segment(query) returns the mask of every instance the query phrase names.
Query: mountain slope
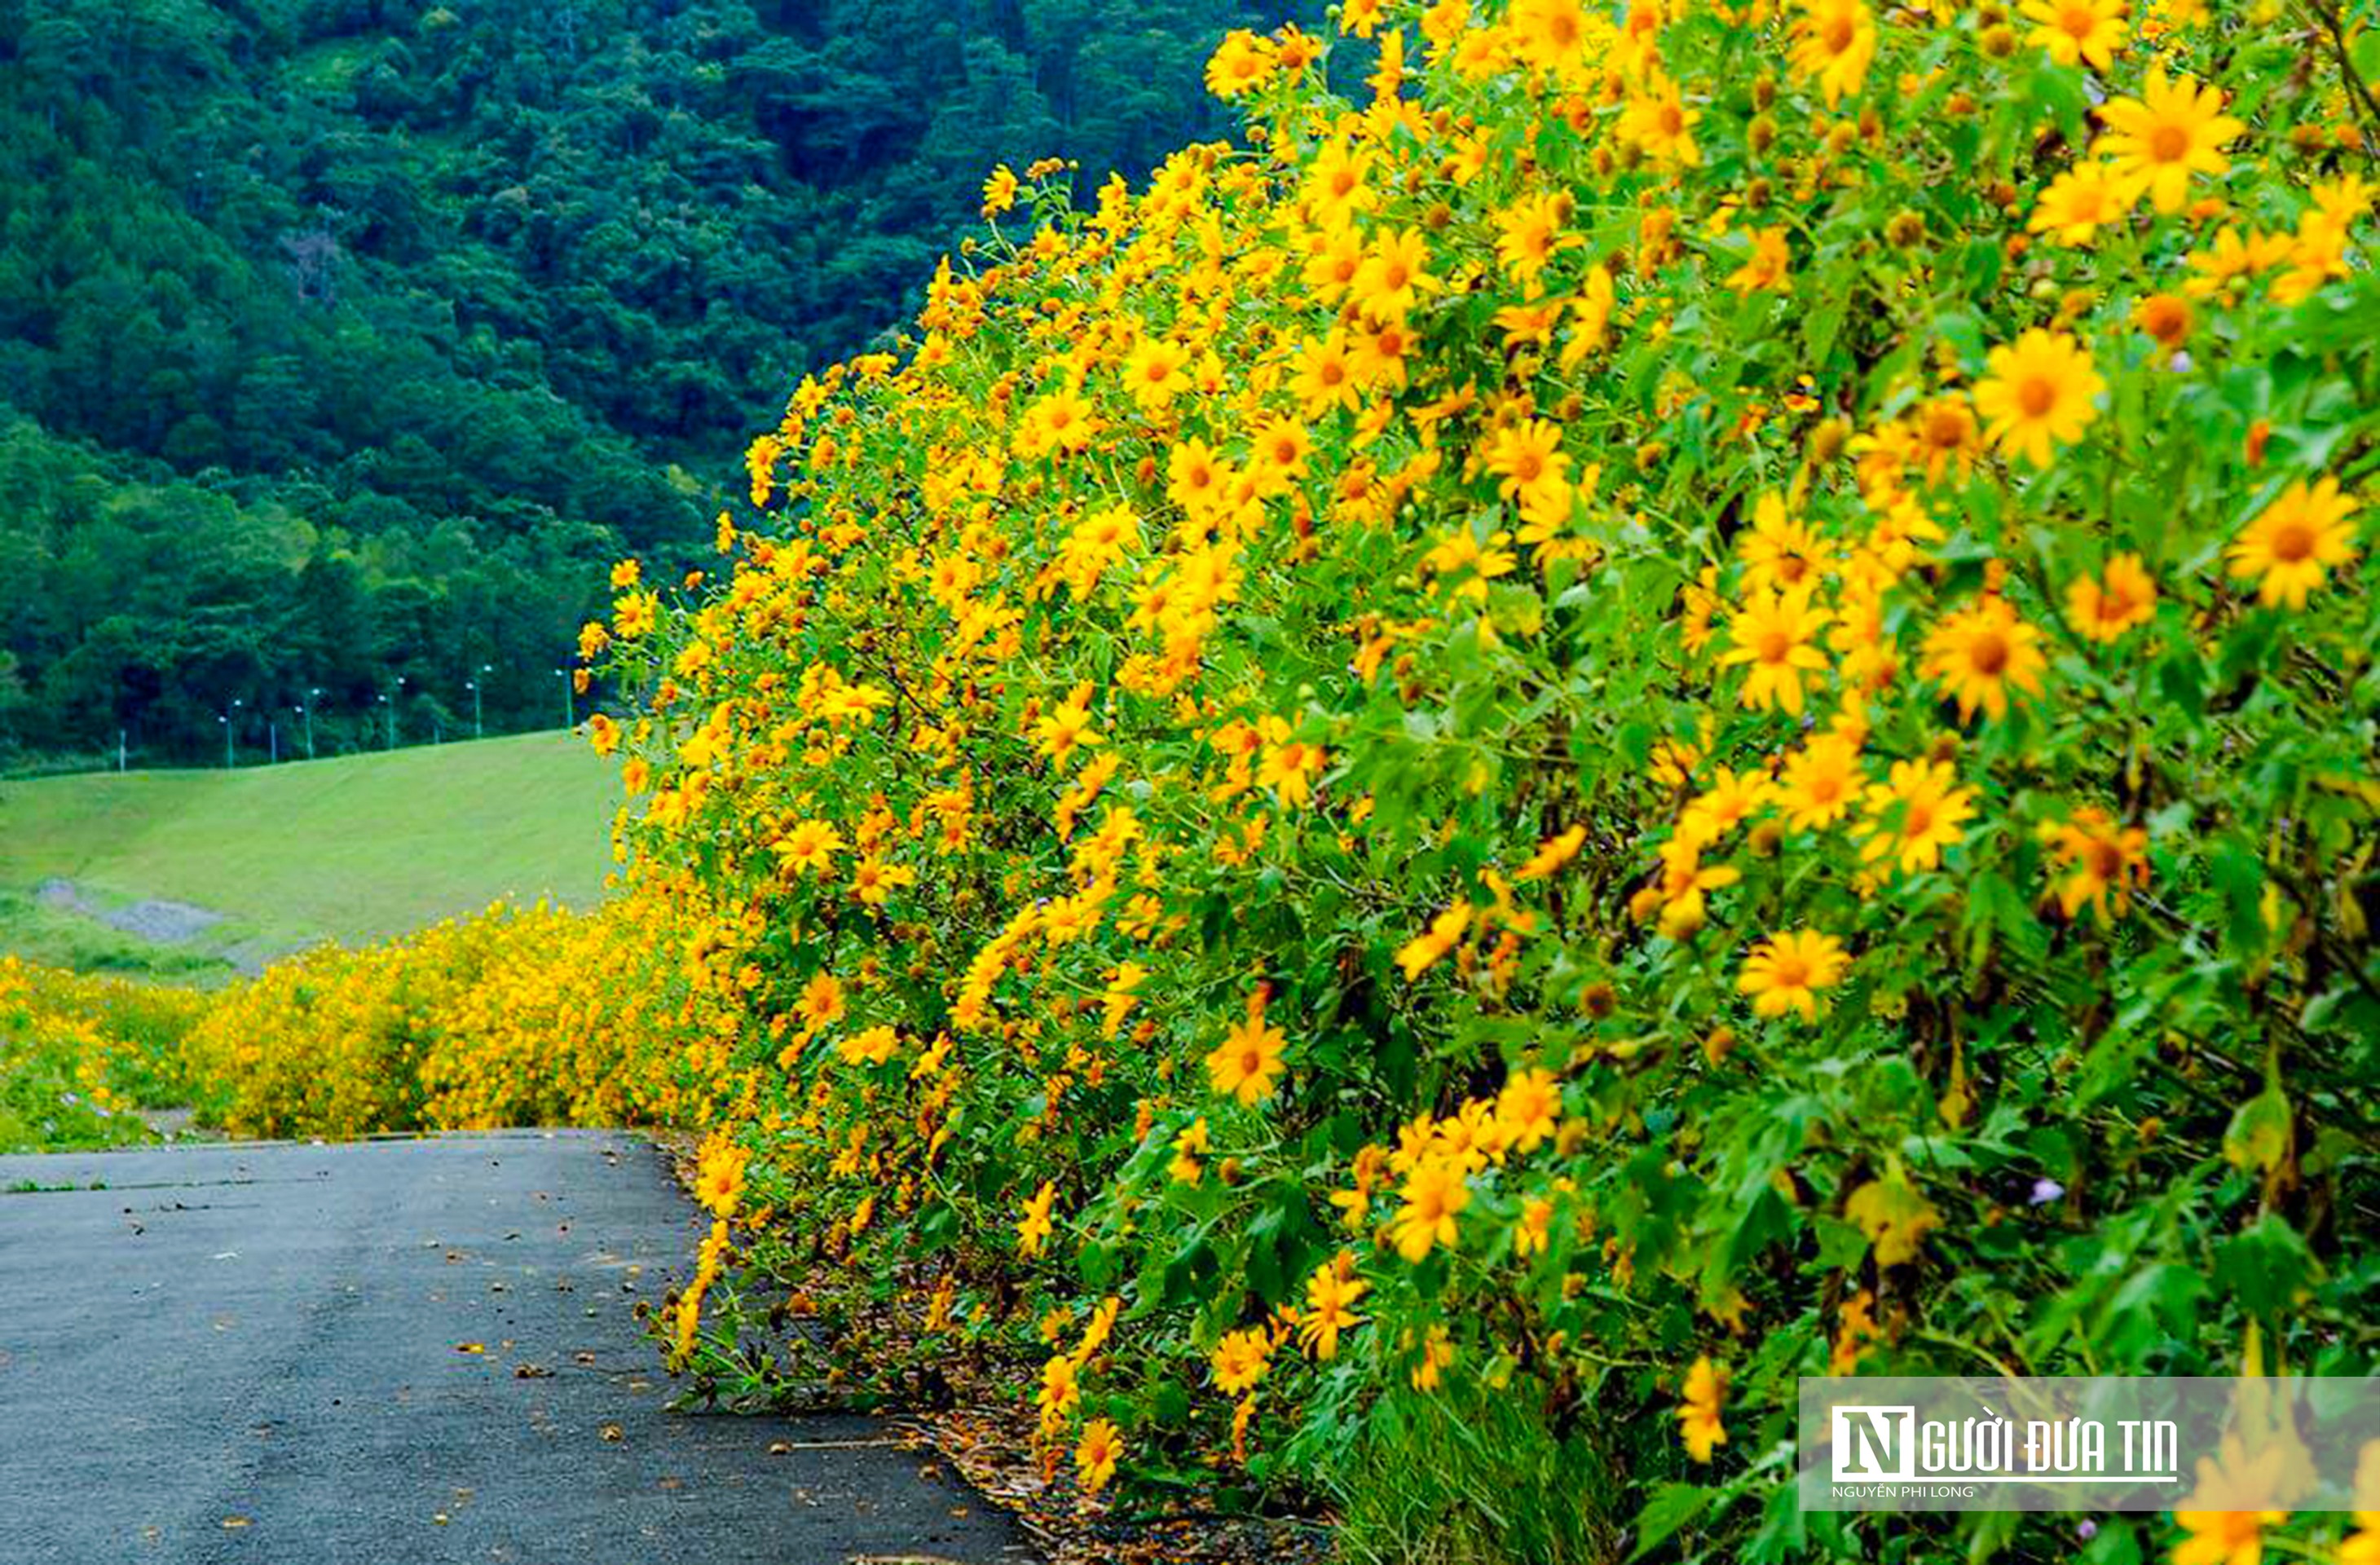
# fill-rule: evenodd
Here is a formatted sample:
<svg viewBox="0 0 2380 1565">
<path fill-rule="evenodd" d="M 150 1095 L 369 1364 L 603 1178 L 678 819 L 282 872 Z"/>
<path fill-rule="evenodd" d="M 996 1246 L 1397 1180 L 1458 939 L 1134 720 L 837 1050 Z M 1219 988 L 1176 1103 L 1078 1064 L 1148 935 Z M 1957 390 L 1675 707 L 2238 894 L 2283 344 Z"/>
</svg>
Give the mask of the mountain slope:
<svg viewBox="0 0 2380 1565">
<path fill-rule="evenodd" d="M 0 471 L 15 503 L 0 515 L 0 567 L 38 608 L 0 626 L 0 755 L 112 750 L 120 731 L 152 759 L 205 759 L 231 710 L 288 709 L 321 688 L 334 747 L 367 746 L 383 693 L 412 729 L 463 726 L 472 682 L 499 729 L 546 721 L 553 667 L 601 596 L 602 564 L 629 552 L 673 574 L 697 562 L 721 486 L 741 481 L 734 455 L 808 362 L 849 352 L 904 314 L 907 291 L 975 218 L 978 185 L 994 161 L 1068 152 L 1087 188 L 1113 166 L 1138 175 L 1160 150 L 1220 126 L 1207 102 L 1178 90 L 1223 29 L 1288 9 L 1250 0 L 564 0 L 536 6 L 354 0 L 0 0 Z"/>
</svg>

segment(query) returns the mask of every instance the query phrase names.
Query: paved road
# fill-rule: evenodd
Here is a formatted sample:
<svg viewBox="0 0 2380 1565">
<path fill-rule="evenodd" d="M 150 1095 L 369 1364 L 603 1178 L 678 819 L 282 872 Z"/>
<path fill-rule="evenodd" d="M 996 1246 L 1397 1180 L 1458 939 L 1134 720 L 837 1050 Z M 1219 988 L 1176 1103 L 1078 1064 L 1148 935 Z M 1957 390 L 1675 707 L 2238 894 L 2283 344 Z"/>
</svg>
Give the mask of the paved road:
<svg viewBox="0 0 2380 1565">
<path fill-rule="evenodd" d="M 471 1561 L 837 1565 L 859 1558 L 1013 1563 L 1031 1556 L 1009 1521 L 862 1418 L 760 1419 L 667 1413 L 671 1386 L 630 1311 L 638 1299 L 658 1302 L 702 1229 L 651 1146 L 629 1137 L 589 1133 L 521 1134 L 323 1146 L 276 1145 L 0 1159 L 0 1565 L 112 1565 L 112 1561 L 285 1562 L 289 1565 Z"/>
</svg>

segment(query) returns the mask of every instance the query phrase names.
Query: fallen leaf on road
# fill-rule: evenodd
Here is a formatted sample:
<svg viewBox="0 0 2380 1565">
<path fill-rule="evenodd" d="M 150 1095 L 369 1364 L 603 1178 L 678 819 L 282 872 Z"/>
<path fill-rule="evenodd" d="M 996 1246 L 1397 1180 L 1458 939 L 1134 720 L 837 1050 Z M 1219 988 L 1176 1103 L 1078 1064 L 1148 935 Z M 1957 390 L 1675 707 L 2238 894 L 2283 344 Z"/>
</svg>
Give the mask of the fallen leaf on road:
<svg viewBox="0 0 2380 1565">
<path fill-rule="evenodd" d="M 526 1379 L 551 1377 L 554 1372 L 550 1368 L 540 1365 L 524 1363 L 515 1366 L 514 1373 L 516 1377 Z"/>
<path fill-rule="evenodd" d="M 457 1344 L 455 1351 L 460 1353 L 476 1355 L 484 1353 L 486 1350 L 483 1343 L 473 1341 Z"/>
<path fill-rule="evenodd" d="M 599 1431 L 601 1438 L 607 1443 L 616 1443 L 625 1439 L 625 1431 L 619 1424 L 604 1424 Z"/>
<path fill-rule="evenodd" d="M 247 1528 L 251 1524 L 249 1519 L 239 1516 L 230 1516 L 223 1519 L 221 1525 L 225 1530 L 236 1530 Z"/>
</svg>

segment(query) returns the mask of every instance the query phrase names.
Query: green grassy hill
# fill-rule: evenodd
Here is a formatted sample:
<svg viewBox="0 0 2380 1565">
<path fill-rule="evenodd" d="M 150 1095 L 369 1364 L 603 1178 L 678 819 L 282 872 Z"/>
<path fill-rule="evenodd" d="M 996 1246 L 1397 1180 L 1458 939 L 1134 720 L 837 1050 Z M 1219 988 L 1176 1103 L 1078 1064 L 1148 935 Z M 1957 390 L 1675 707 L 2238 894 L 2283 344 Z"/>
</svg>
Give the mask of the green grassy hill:
<svg viewBox="0 0 2380 1565">
<path fill-rule="evenodd" d="M 266 768 L 69 776 L 0 782 L 0 950 L 78 968 L 133 968 L 185 977 L 222 972 L 225 958 L 252 962 L 329 938 L 353 943 L 395 934 L 507 897 L 589 906 L 601 896 L 609 863 L 608 824 L 620 798 L 616 771 L 575 735 L 549 733 Z M 112 921 L 171 925 L 173 910 L 139 907 L 140 903 L 188 904 L 223 919 L 186 940 L 164 944 L 111 928 Z"/>
</svg>

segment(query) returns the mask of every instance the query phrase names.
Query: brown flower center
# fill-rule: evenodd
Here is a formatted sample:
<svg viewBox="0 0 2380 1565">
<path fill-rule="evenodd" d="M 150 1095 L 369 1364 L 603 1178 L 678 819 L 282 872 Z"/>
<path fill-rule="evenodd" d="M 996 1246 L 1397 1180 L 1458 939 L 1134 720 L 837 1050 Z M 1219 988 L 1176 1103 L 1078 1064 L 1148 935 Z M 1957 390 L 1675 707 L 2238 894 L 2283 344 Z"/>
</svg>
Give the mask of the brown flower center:
<svg viewBox="0 0 2380 1565">
<path fill-rule="evenodd" d="M 2314 530 L 2302 522 L 2291 521 L 2282 524 L 2274 530 L 2271 539 L 2271 552 L 2277 561 L 2290 564 L 2300 563 L 2311 557 L 2315 550 Z"/>
</svg>

